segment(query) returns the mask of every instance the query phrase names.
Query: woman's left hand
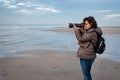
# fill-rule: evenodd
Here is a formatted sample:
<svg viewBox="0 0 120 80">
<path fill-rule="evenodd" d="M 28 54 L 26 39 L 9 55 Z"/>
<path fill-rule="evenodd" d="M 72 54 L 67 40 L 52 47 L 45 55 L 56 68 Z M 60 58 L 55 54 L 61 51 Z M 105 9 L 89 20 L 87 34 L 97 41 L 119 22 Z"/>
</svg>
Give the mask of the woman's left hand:
<svg viewBox="0 0 120 80">
<path fill-rule="evenodd" d="M 74 27 L 71 29 L 77 30 L 75 29 L 79 29 L 73 24 Z"/>
</svg>

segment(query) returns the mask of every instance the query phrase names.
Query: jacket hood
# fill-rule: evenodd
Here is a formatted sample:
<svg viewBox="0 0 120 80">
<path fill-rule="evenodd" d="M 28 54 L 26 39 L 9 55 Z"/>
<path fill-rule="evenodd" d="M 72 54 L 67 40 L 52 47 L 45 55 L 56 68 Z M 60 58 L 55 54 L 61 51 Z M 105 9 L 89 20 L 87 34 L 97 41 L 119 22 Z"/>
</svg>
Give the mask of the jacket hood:
<svg viewBox="0 0 120 80">
<path fill-rule="evenodd" d="M 100 35 L 104 34 L 103 33 L 101 29 L 101 28 L 98 27 L 94 30 Z"/>
<path fill-rule="evenodd" d="M 90 32 L 97 32 L 97 34 L 101 36 L 103 33 L 100 27 L 95 28 L 97 29 L 92 28 L 89 30 L 87 31 Z"/>
</svg>

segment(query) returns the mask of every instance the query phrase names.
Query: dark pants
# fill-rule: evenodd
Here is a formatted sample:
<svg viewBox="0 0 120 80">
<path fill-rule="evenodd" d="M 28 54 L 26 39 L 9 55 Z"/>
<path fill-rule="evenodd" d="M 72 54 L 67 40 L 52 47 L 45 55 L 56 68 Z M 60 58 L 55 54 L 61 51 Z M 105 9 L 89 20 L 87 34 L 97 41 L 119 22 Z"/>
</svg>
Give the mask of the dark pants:
<svg viewBox="0 0 120 80">
<path fill-rule="evenodd" d="M 91 73 L 90 73 L 92 65 L 95 59 L 80 59 L 80 62 L 82 70 L 84 76 L 84 80 L 92 80 Z"/>
</svg>

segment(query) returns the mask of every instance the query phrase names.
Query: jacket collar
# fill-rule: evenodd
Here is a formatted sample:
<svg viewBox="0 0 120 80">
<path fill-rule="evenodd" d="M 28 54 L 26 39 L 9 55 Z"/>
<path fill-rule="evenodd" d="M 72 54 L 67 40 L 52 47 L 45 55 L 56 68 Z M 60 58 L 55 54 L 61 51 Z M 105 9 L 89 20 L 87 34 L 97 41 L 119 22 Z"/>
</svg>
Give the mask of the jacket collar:
<svg viewBox="0 0 120 80">
<path fill-rule="evenodd" d="M 96 31 L 95 30 L 95 28 L 90 28 L 85 31 L 90 32 Z"/>
</svg>

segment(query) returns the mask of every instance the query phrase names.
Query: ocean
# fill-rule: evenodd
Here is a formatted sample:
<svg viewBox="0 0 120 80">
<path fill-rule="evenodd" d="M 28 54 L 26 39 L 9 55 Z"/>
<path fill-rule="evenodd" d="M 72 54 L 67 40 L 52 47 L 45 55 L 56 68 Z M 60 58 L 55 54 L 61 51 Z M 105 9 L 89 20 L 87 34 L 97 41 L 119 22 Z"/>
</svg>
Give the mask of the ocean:
<svg viewBox="0 0 120 80">
<path fill-rule="evenodd" d="M 54 32 L 47 30 L 56 27 L 61 27 L 57 25 L 50 25 L 52 26 L 46 25 L 0 25 L 0 57 L 17 57 L 28 56 L 30 55 L 16 54 L 16 52 L 25 50 L 38 49 L 47 49 L 60 50 L 64 50 L 77 51 L 78 48 L 77 41 L 74 34 L 73 33 L 61 32 Z M 116 61 L 120 62 L 120 49 L 119 45 L 120 38 L 120 34 L 116 34 L 112 35 L 111 34 L 107 35 L 107 34 L 102 36 L 106 37 L 105 38 L 106 44 L 106 49 L 103 55 L 98 55 L 98 57 L 105 58 Z"/>
</svg>

